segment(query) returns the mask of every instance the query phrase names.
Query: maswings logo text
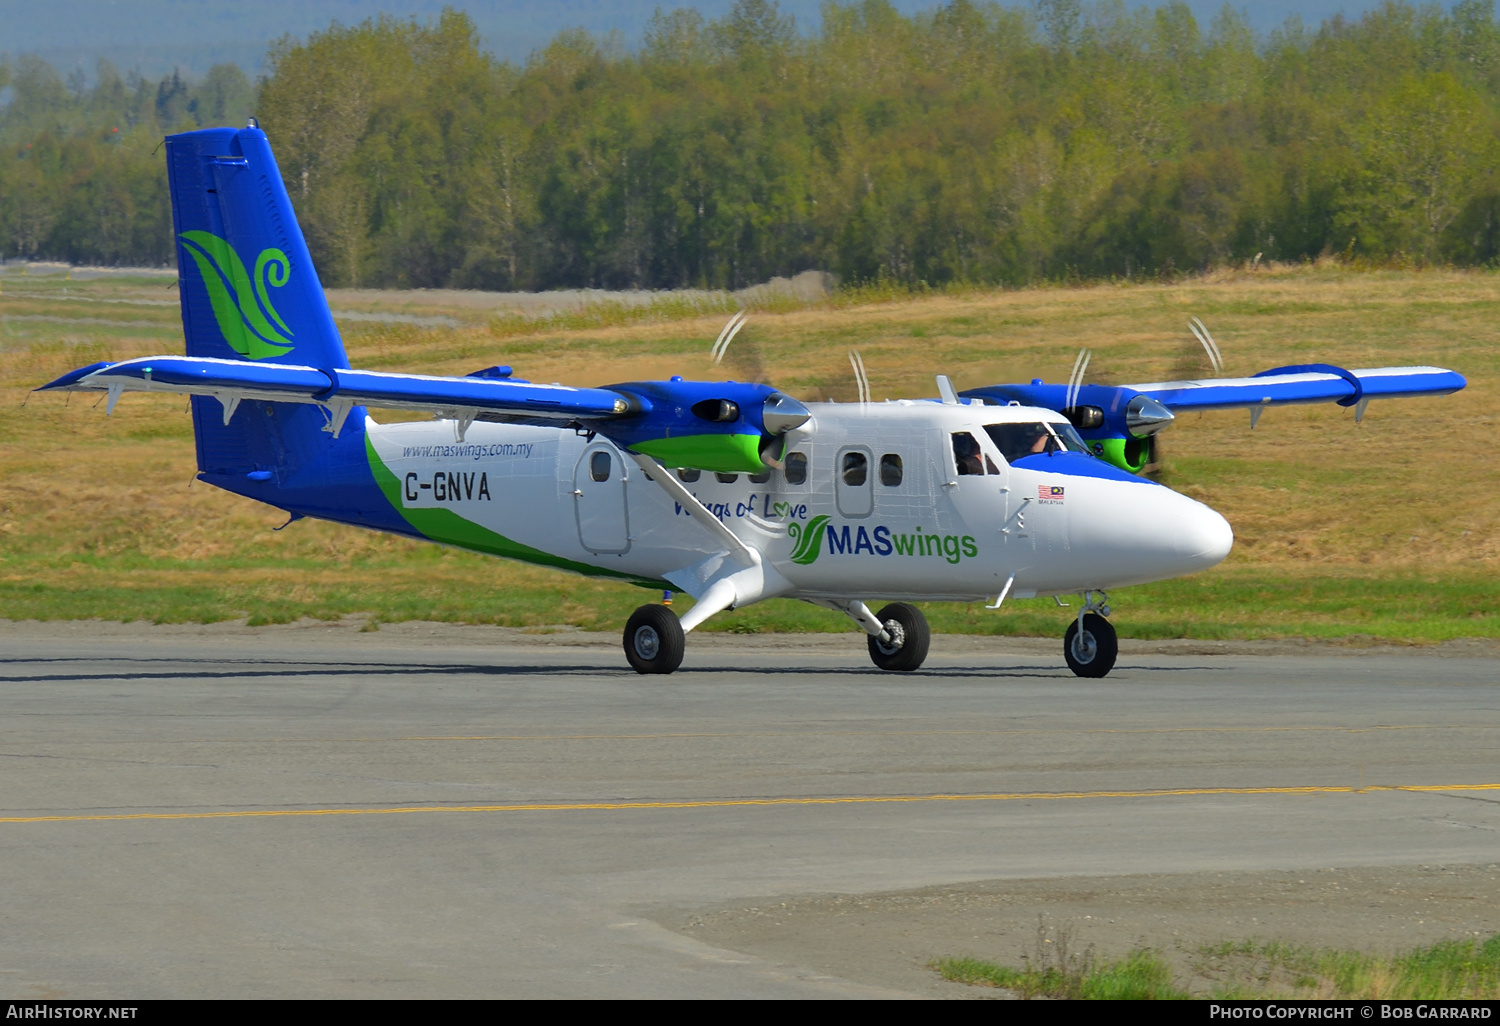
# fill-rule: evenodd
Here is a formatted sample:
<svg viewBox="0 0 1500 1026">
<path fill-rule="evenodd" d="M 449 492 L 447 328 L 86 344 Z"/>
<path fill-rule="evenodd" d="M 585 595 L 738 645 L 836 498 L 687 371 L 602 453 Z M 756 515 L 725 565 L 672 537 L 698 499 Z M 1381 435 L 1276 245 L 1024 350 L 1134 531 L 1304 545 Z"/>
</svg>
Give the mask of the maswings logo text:
<svg viewBox="0 0 1500 1026">
<path fill-rule="evenodd" d="M 789 535 L 795 544 L 790 558 L 795 564 L 806 565 L 815 562 L 822 553 L 825 536 L 829 554 L 865 554 L 880 556 L 940 557 L 950 564 L 957 564 L 964 558 L 973 558 L 978 556 L 977 542 L 973 536 L 944 535 L 926 532 L 918 525 L 912 533 L 894 534 L 886 525 L 876 525 L 871 530 L 862 525 L 830 527 L 830 516 L 820 514 L 804 524 L 793 522 L 788 525 Z"/>
<path fill-rule="evenodd" d="M 193 258 L 205 285 L 216 321 L 225 340 L 234 351 L 253 361 L 283 355 L 293 348 L 292 333 L 273 305 L 267 291 L 267 285 L 279 288 L 287 284 L 290 277 L 290 262 L 283 250 L 272 248 L 264 249 L 256 259 L 253 278 L 228 241 L 209 232 L 195 230 L 181 233 L 185 251 Z"/>
</svg>

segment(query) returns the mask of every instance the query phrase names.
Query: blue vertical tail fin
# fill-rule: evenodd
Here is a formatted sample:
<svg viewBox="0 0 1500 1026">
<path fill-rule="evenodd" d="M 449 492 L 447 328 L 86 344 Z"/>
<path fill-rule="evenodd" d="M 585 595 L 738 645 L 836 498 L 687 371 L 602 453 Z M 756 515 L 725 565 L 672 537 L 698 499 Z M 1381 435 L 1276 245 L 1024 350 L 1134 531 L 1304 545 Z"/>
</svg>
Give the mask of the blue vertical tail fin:
<svg viewBox="0 0 1500 1026">
<path fill-rule="evenodd" d="M 166 140 L 169 185 L 177 247 L 181 309 L 188 356 L 237 360 L 265 360 L 333 371 L 350 365 L 266 135 L 253 123 L 245 129 L 208 129 L 169 136 Z M 364 410 L 354 407 L 337 439 L 328 429 L 328 412 L 319 406 L 247 400 L 231 408 L 208 396 L 191 398 L 200 478 L 211 484 L 297 513 L 392 530 L 411 530 L 395 516 L 372 478 L 365 451 Z"/>
<path fill-rule="evenodd" d="M 188 355 L 253 360 L 269 359 L 321 368 L 348 368 L 348 360 L 265 133 L 253 125 L 243 129 L 209 129 L 170 136 L 166 139 L 168 172 L 181 285 L 181 305 Z"/>
</svg>

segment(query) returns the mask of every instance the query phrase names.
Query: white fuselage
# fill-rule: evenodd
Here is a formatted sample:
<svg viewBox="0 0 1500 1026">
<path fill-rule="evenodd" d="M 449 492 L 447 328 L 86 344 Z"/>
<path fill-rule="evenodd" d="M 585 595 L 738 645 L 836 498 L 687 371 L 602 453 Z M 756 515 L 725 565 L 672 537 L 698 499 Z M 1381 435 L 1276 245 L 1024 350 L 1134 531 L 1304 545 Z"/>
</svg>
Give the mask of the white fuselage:
<svg viewBox="0 0 1500 1026">
<path fill-rule="evenodd" d="M 1039 409 L 903 401 L 877 404 L 815 404 L 811 421 L 786 435 L 782 455 L 800 453 L 807 460 L 804 480 L 777 469 L 765 480 L 703 472 L 685 487 L 735 535 L 791 584 L 790 597 L 976 600 L 998 594 L 1010 580 L 1010 596 L 1028 597 L 1124 586 L 1193 573 L 1222 561 L 1233 542 L 1229 525 L 1210 507 L 1147 480 L 1077 473 L 1083 458 L 1024 461 L 1070 467 L 1071 472 L 1008 465 L 983 427 L 1004 422 L 1064 422 L 1056 413 Z M 555 428 L 473 423 L 457 444 L 452 420 L 369 426 L 369 439 L 382 464 L 399 480 L 405 510 L 442 508 L 505 539 L 598 572 L 655 582 L 724 548 L 722 544 L 609 440 Z M 959 474 L 953 433 L 966 431 L 980 442 L 988 473 Z M 890 471 L 890 456 L 900 457 L 899 484 Z M 434 540 L 465 544 L 461 535 Z"/>
</svg>

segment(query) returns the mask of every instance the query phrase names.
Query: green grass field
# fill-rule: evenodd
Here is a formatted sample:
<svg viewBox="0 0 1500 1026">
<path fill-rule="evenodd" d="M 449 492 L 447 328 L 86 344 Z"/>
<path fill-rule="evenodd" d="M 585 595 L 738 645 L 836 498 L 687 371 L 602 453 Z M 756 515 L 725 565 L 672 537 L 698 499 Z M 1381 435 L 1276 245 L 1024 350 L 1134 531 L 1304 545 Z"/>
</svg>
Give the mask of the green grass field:
<svg viewBox="0 0 1500 1026">
<path fill-rule="evenodd" d="M 1224 943 L 1203 949 L 1190 960 L 1199 975 L 1215 981 L 1209 994 L 1191 994 L 1184 990 L 1159 952 L 1138 948 L 1117 961 L 1096 962 L 1092 950 L 1031 958 L 1020 968 L 967 957 L 936 959 L 930 966 L 947 980 L 1011 990 L 1021 997 L 1118 1000 L 1171 999 L 1212 996 L 1233 999 L 1293 998 L 1298 999 L 1493 1000 L 1500 996 L 1500 935 L 1484 940 L 1445 941 L 1390 957 L 1329 948 L 1318 949 L 1259 942 Z"/>
<path fill-rule="evenodd" d="M 1236 549 L 1223 566 L 1195 577 L 1125 590 L 1110 596 L 1124 637 L 1238 639 L 1299 637 L 1416 643 L 1500 635 L 1500 607 L 1493 584 L 1500 548 L 1495 464 L 1486 444 L 1496 428 L 1500 325 L 1500 277 L 1490 273 L 1355 271 L 1333 266 L 1231 273 L 1167 284 L 1001 291 L 966 288 L 916 296 L 889 290 L 846 291 L 822 302 L 757 310 L 730 353 L 728 376 L 769 380 L 807 400 L 854 397 L 846 351 L 861 350 L 878 399 L 932 394 L 932 373 L 949 373 L 961 387 L 1036 377 L 1063 381 L 1080 345 L 1096 350 L 1090 378 L 1116 382 L 1149 381 L 1204 369 L 1185 322 L 1194 313 L 1213 329 L 1233 374 L 1317 359 L 1353 367 L 1421 363 L 1452 367 L 1469 376 L 1470 387 L 1454 397 L 1374 403 L 1362 425 L 1337 406 L 1272 410 L 1252 434 L 1242 413 L 1189 416 L 1163 436 L 1166 482 L 1222 511 L 1236 530 Z M 172 279 L 108 278 L 85 282 L 4 275 L 0 291 L 0 617 L 263 622 L 362 615 L 377 621 L 423 619 L 614 630 L 648 591 L 303 520 L 277 533 L 283 514 L 193 482 L 191 424 L 180 399 L 129 396 L 109 419 L 86 398 L 28 394 L 58 373 L 92 361 L 182 350 Z M 709 377 L 708 348 L 722 323 L 722 312 L 666 298 L 645 311 L 607 307 L 532 322 L 446 302 L 442 293 L 380 294 L 361 309 L 411 316 L 447 315 L 456 327 L 352 321 L 343 327 L 354 365 L 459 374 L 492 363 L 511 363 L 525 378 L 593 384 L 672 374 Z M 1011 601 L 999 612 L 953 604 L 927 608 L 936 631 L 1057 636 L 1071 613 L 1048 600 Z M 799 603 L 778 600 L 714 618 L 704 629 L 732 631 L 844 631 L 842 617 Z M 357 292 L 339 301 L 360 310 Z"/>
</svg>

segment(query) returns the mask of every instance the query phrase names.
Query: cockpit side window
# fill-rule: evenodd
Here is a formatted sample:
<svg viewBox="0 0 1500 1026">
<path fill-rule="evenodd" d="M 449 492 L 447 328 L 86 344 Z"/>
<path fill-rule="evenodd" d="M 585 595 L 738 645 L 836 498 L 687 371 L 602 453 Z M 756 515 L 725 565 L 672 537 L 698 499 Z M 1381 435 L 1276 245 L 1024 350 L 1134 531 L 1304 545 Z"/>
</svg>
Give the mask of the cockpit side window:
<svg viewBox="0 0 1500 1026">
<path fill-rule="evenodd" d="M 958 475 L 983 475 L 985 471 L 981 449 L 977 440 L 969 432 L 953 432 L 952 437 L 954 459 Z"/>
</svg>

